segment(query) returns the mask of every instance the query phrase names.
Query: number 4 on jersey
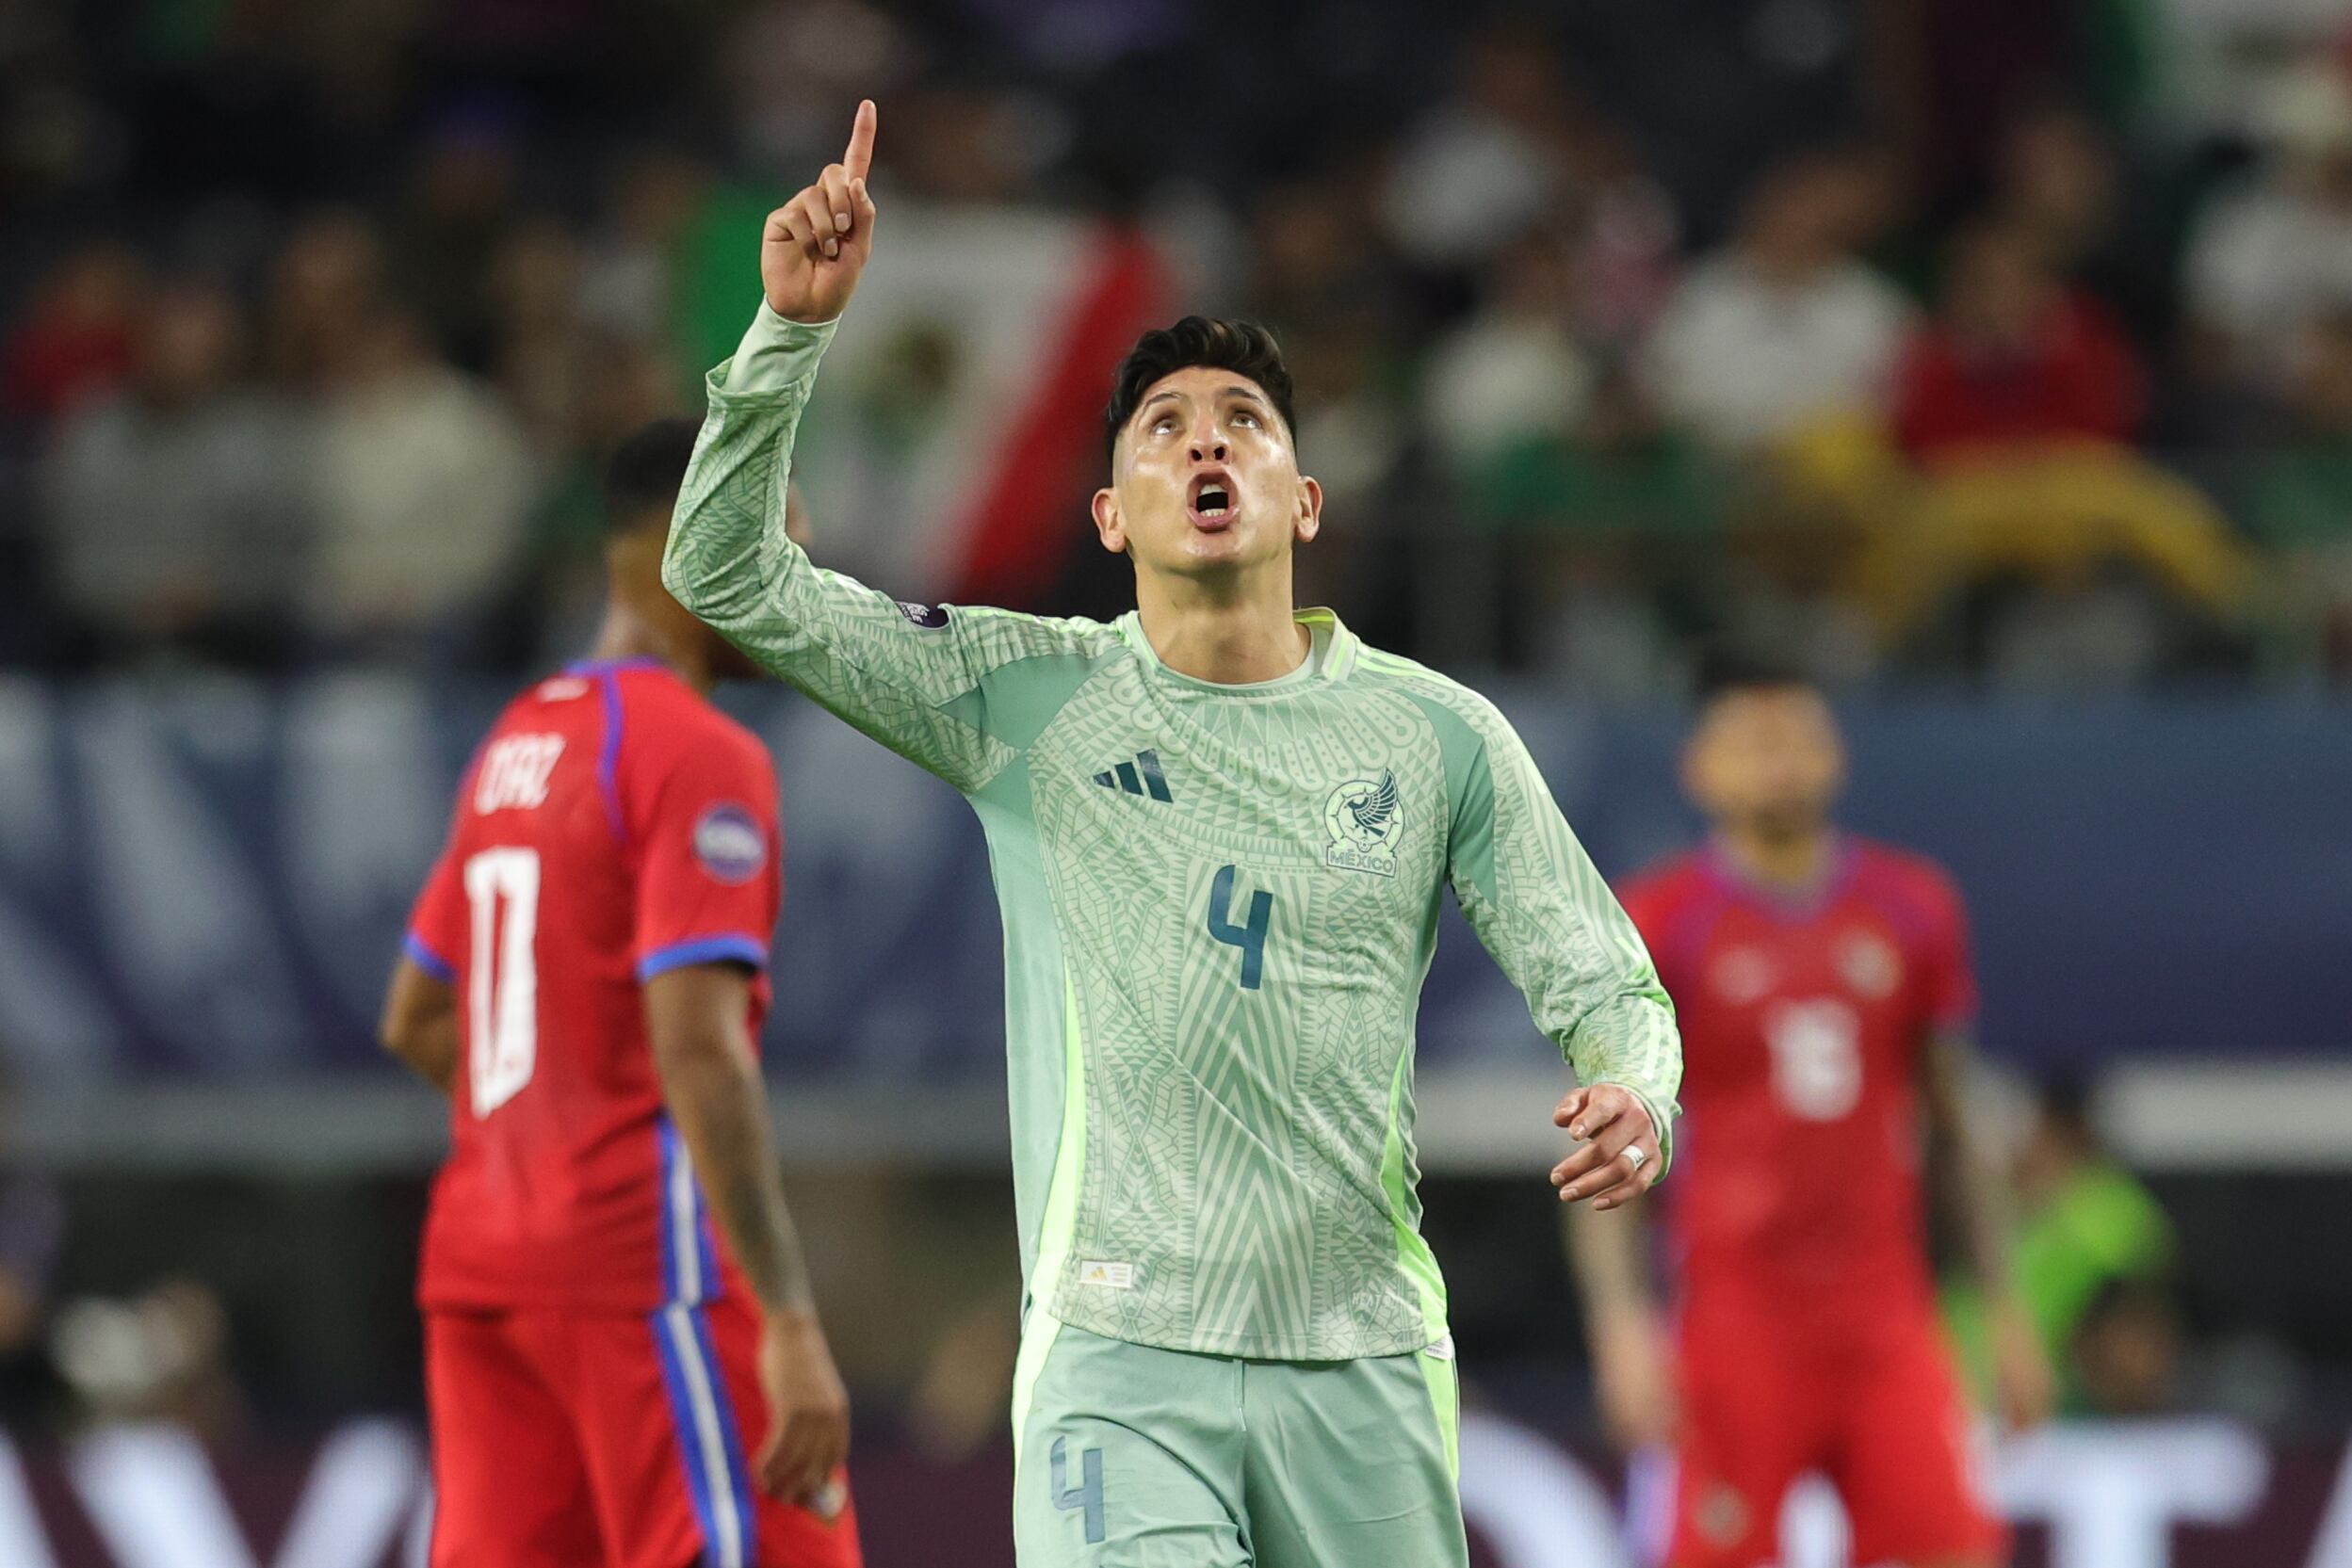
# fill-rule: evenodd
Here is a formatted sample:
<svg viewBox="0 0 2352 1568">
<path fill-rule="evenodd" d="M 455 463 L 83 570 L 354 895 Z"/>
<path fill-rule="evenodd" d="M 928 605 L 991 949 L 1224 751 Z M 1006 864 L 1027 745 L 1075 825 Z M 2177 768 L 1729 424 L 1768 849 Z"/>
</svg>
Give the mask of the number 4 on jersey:
<svg viewBox="0 0 2352 1568">
<path fill-rule="evenodd" d="M 1271 892 L 1262 889 L 1251 894 L 1246 921 L 1237 926 L 1231 918 L 1237 866 L 1230 864 L 1220 868 L 1213 881 L 1207 912 L 1207 929 L 1216 941 L 1240 948 L 1242 955 L 1240 982 L 1241 989 L 1257 990 L 1261 984 L 1265 944 L 1270 924 L 1273 899 Z"/>
</svg>

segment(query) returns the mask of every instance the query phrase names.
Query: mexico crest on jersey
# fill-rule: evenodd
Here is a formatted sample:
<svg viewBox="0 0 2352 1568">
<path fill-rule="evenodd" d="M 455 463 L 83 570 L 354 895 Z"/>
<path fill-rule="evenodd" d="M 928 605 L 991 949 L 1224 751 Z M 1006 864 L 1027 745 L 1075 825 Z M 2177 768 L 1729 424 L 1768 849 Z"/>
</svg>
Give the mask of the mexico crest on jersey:
<svg viewBox="0 0 2352 1568">
<path fill-rule="evenodd" d="M 1355 779 L 1339 784 L 1328 796 L 1323 814 L 1324 826 L 1333 842 L 1325 850 L 1327 866 L 1394 877 L 1397 868 L 1396 847 L 1403 826 L 1397 784 L 1392 771 L 1384 771 L 1378 780 Z"/>
</svg>

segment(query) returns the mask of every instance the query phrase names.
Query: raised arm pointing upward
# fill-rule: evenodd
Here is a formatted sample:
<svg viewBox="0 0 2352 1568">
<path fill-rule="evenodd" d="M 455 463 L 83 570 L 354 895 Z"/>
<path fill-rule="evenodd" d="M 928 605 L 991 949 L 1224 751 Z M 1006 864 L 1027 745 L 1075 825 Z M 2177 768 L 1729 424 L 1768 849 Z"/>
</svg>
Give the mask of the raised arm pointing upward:
<svg viewBox="0 0 2352 1568">
<path fill-rule="evenodd" d="M 902 603 L 810 561 L 780 526 L 792 443 L 825 347 L 871 252 L 873 105 L 862 105 L 845 157 L 770 218 L 761 249 L 764 302 L 738 354 L 709 376 L 710 408 L 672 531 L 664 578 L 677 597 L 770 671 L 968 796 L 987 832 L 1003 920 L 1015 1195 L 1028 1290 L 1016 1399 L 1015 1537 L 1022 1568 L 1164 1557 L 1208 1568 L 1460 1568 L 1468 1560 L 1454 1481 L 1455 1390 L 1442 1277 L 1420 1235 L 1412 1104 L 1414 1019 L 1446 886 L 1580 1080 L 1555 1114 L 1583 1144 L 1552 1172 L 1564 1197 L 1620 1203 L 1664 1172 L 1680 1058 L 1670 1010 L 1638 938 L 1577 843 L 1517 735 L 1489 703 L 1431 670 L 1362 645 L 1331 611 L 1294 606 L 1293 556 L 1322 529 L 1322 492 L 1299 466 L 1290 373 L 1263 327 L 1193 316 L 1143 336 L 1116 373 L 1103 427 L 1110 472 L 1090 509 L 1099 542 L 1133 567 L 1138 608 L 1111 623 Z"/>
</svg>

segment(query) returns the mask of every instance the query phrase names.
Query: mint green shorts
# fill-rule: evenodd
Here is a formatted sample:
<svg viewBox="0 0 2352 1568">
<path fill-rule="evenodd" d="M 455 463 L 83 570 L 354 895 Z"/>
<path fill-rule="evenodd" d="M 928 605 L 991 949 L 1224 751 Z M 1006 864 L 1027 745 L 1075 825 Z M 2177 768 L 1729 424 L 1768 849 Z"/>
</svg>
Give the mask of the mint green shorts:
<svg viewBox="0 0 2352 1568">
<path fill-rule="evenodd" d="M 1106 1339 L 1034 1312 L 1024 1338 L 1014 1398 L 1016 1560 L 1026 1568 L 1465 1568 L 1468 1559 L 1456 1482 L 1457 1391 L 1450 1350 L 1330 1363 L 1265 1362 L 1172 1350 Z"/>
</svg>

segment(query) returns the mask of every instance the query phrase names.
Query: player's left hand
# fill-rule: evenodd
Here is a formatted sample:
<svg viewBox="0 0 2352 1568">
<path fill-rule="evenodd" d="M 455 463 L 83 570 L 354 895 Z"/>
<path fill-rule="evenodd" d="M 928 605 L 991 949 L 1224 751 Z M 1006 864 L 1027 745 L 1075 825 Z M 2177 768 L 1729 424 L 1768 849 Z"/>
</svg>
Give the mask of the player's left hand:
<svg viewBox="0 0 2352 1568">
<path fill-rule="evenodd" d="M 755 1460 L 756 1483 L 770 1495 L 797 1503 L 828 1519 L 840 1509 L 841 1501 L 837 1478 L 849 1447 L 849 1400 L 820 1327 L 812 1314 L 776 1310 L 765 1316 L 762 1335 L 759 1371 L 770 1415 L 769 1431 Z"/>
<path fill-rule="evenodd" d="M 2022 1431 L 2040 1425 L 2052 1415 L 2055 1400 L 2054 1376 L 2036 1328 L 2021 1303 L 2012 1299 L 1995 1302 L 1990 1315 L 1990 1334 L 1993 1358 L 1994 1392 L 2002 1423 L 2010 1431 Z"/>
<path fill-rule="evenodd" d="M 763 229 L 760 262 L 763 288 L 770 307 L 785 318 L 808 324 L 837 319 L 849 302 L 871 251 L 876 210 L 867 187 L 877 129 L 878 110 L 870 99 L 859 105 L 842 161 L 828 165 L 815 181 L 769 215 Z"/>
<path fill-rule="evenodd" d="M 1641 1194 L 1656 1182 L 1663 1163 L 1656 1129 L 1642 1101 L 1623 1086 L 1604 1083 L 1571 1091 L 1554 1110 L 1554 1124 L 1567 1129 L 1582 1145 L 1551 1170 L 1550 1178 L 1564 1203 L 1592 1199 L 1596 1209 L 1614 1208 Z M 1626 1157 L 1630 1148 L 1642 1151 L 1637 1160 Z"/>
</svg>

